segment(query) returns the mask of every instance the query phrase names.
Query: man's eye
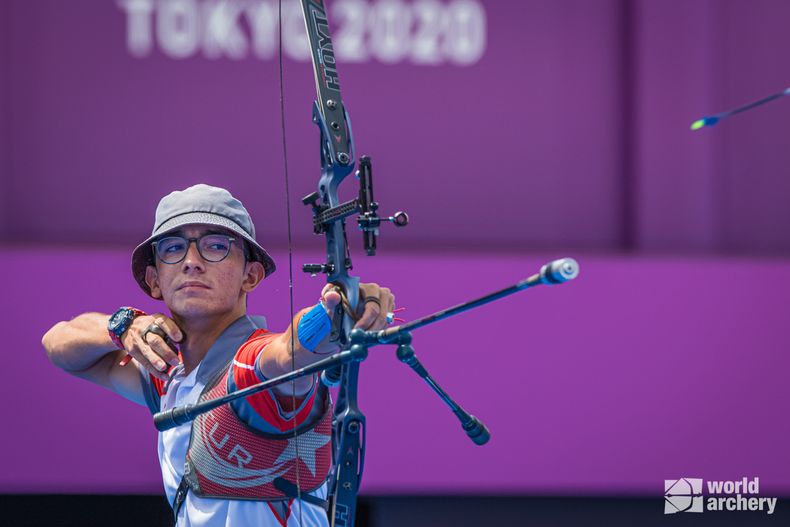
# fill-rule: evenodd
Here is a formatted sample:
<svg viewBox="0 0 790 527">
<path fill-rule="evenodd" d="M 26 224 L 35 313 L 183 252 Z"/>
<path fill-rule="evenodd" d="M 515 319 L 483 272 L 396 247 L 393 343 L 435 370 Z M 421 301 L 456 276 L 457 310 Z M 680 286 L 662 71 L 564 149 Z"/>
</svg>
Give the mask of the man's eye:
<svg viewBox="0 0 790 527">
<path fill-rule="evenodd" d="M 171 243 L 173 244 L 168 244 L 161 247 L 161 250 L 166 253 L 174 253 L 178 252 L 182 250 L 184 246 L 183 243 Z"/>
<path fill-rule="evenodd" d="M 204 247 L 210 250 L 219 251 L 224 251 L 228 250 L 230 242 L 227 238 L 220 238 L 212 237 L 214 238 L 204 239 Z"/>
</svg>

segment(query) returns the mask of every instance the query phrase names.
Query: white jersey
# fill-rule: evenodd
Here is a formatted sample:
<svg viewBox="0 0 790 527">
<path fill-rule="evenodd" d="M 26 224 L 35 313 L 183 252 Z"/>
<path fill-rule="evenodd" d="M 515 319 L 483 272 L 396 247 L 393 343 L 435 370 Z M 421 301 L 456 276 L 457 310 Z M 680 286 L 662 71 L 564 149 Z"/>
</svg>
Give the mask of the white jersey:
<svg viewBox="0 0 790 527">
<path fill-rule="evenodd" d="M 300 500 L 262 501 L 218 499 L 200 497 L 190 490 L 179 510 L 176 527 L 236 527 L 240 526 L 273 527 L 287 527 L 328 527 L 327 513 L 323 508 Z M 158 452 L 164 487 L 168 501 L 172 505 L 183 476 L 191 431 L 191 423 L 186 423 L 158 434 Z M 199 373 L 205 361 L 197 368 L 185 376 L 183 366 L 179 366 L 171 371 L 169 380 L 159 395 L 159 410 L 163 411 L 178 406 L 196 403 L 205 386 Z M 310 494 L 321 499 L 326 499 L 327 487 L 326 483 Z M 146 383 L 151 389 L 153 379 L 138 366 Z"/>
<path fill-rule="evenodd" d="M 327 514 L 323 509 L 317 506 L 294 500 L 289 512 L 283 505 L 287 502 L 272 502 L 202 498 L 189 491 L 177 518 L 177 527 L 222 527 L 253 526 L 257 527 L 280 526 L 328 526 Z M 158 442 L 158 451 L 164 486 L 168 501 L 172 504 L 178 487 L 183 476 L 191 430 L 191 423 L 186 423 L 178 427 L 159 433 Z M 161 398 L 162 411 L 187 404 L 195 404 L 204 386 L 196 386 L 196 369 L 186 376 L 177 371 L 168 385 L 167 391 Z M 320 498 L 326 499 L 326 482 L 320 489 L 312 494 Z M 284 513 L 288 518 L 280 517 Z"/>
</svg>

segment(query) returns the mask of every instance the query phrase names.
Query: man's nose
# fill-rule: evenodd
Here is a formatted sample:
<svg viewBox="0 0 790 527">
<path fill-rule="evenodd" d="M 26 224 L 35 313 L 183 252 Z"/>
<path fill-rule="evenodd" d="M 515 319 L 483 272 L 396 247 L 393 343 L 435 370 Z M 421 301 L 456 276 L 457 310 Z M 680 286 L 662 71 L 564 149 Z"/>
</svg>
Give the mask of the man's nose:
<svg viewBox="0 0 790 527">
<path fill-rule="evenodd" d="M 183 262 L 185 266 L 189 267 L 193 267 L 204 268 L 204 261 L 202 257 L 199 252 L 197 244 L 197 240 L 189 240 L 188 243 L 187 251 Z"/>
</svg>

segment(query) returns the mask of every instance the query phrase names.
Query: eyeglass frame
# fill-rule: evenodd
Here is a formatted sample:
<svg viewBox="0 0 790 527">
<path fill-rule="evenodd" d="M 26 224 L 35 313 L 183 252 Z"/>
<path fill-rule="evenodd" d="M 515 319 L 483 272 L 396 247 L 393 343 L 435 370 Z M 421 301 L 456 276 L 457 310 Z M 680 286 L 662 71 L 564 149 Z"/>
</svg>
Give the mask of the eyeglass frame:
<svg viewBox="0 0 790 527">
<path fill-rule="evenodd" d="M 189 238 L 182 236 L 165 236 L 156 240 L 151 242 L 153 257 L 157 260 L 164 264 L 173 265 L 180 263 L 185 259 L 191 244 L 195 241 L 196 248 L 201 258 L 207 262 L 212 263 L 218 263 L 224 261 L 231 252 L 233 243 L 239 240 L 225 233 L 217 232 L 207 232 L 198 237 Z M 227 238 L 229 243 L 227 253 L 220 260 L 211 260 L 206 258 L 203 254 L 199 243 L 198 242 L 206 236 L 222 236 Z M 179 238 L 186 241 L 186 248 L 183 255 L 179 260 L 172 262 L 164 261 L 157 250 L 157 245 L 162 241 L 171 238 Z M 246 244 L 242 242 L 242 250 L 244 254 L 245 260 L 248 260 Z"/>
</svg>

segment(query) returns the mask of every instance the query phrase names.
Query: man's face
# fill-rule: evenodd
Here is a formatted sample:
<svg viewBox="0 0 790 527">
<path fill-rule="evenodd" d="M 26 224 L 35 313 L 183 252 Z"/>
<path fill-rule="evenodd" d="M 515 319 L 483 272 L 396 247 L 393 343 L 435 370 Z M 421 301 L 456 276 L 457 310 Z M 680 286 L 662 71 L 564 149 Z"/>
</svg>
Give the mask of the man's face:
<svg viewBox="0 0 790 527">
<path fill-rule="evenodd" d="M 173 314 L 186 318 L 222 315 L 244 306 L 244 296 L 255 288 L 264 276 L 263 266 L 258 262 L 246 262 L 243 249 L 243 240 L 240 236 L 216 227 L 201 225 L 188 225 L 168 235 L 186 238 L 199 238 L 206 234 L 226 234 L 234 238 L 228 256 L 219 262 L 206 261 L 200 254 L 196 243 L 190 242 L 184 259 L 174 264 L 165 264 L 156 256 L 155 266 L 148 266 L 146 273 L 146 280 L 154 297 L 163 299 Z"/>
</svg>

